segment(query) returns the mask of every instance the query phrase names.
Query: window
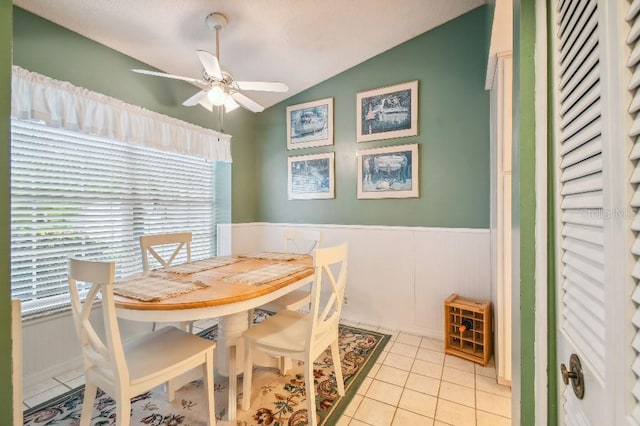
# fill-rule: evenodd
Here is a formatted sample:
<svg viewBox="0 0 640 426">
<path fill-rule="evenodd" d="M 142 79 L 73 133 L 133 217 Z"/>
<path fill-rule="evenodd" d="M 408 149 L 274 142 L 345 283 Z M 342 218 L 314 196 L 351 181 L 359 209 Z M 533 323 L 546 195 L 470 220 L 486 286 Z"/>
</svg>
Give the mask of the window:
<svg viewBox="0 0 640 426">
<path fill-rule="evenodd" d="M 138 236 L 149 233 L 192 231 L 192 259 L 209 257 L 215 253 L 215 191 L 216 161 L 165 151 L 138 144 L 133 144 L 52 127 L 31 121 L 12 119 L 11 162 L 11 277 L 12 297 L 23 300 L 23 315 L 33 315 L 68 306 L 67 283 L 67 258 L 72 255 L 116 260 L 116 276 L 122 277 L 142 270 Z"/>
</svg>

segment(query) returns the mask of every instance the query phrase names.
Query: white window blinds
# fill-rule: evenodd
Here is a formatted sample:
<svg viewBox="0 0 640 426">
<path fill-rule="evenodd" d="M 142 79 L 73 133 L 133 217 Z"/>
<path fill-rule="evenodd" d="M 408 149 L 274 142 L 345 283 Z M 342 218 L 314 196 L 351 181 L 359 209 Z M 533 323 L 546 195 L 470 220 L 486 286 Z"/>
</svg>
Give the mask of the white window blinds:
<svg viewBox="0 0 640 426">
<path fill-rule="evenodd" d="M 116 260 L 118 277 L 142 271 L 138 237 L 143 234 L 166 232 L 189 231 L 193 232 L 192 259 L 208 257 L 215 253 L 215 162 L 204 159 L 46 126 L 41 124 L 12 119 L 11 158 L 11 297 L 23 300 L 23 315 L 35 314 L 67 305 L 67 257 L 76 255 Z"/>
</svg>

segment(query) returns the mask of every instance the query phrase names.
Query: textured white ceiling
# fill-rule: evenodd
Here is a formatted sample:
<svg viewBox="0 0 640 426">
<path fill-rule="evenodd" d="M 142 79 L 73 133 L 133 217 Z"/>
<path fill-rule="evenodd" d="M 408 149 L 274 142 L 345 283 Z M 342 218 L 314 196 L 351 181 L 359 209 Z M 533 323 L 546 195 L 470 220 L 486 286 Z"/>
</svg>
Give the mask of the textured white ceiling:
<svg viewBox="0 0 640 426">
<path fill-rule="evenodd" d="M 266 108 L 285 99 L 485 3 L 485 0 L 206 0 L 14 0 L 15 5 L 165 72 L 199 79 L 203 70 L 194 51 L 201 49 L 215 53 L 215 32 L 206 26 L 205 17 L 212 12 L 222 12 L 230 22 L 220 35 L 220 61 L 223 69 L 231 73 L 236 80 L 283 81 L 291 89 L 286 93 L 244 92 Z M 168 78 L 165 84 L 178 84 Z"/>
</svg>

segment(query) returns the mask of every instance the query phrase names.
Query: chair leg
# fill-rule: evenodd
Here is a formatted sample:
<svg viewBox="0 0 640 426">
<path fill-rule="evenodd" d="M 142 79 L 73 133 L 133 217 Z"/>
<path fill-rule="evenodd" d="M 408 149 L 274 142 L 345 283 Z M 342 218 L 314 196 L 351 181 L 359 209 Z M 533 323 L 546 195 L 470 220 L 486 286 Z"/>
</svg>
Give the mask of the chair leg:
<svg viewBox="0 0 640 426">
<path fill-rule="evenodd" d="M 131 402 L 128 396 L 125 396 L 119 399 L 116 403 L 116 426 L 130 426 L 131 408 Z"/>
<path fill-rule="evenodd" d="M 339 349 L 338 340 L 336 339 L 331 345 L 331 349 L 332 357 L 335 373 L 337 385 L 339 395 L 343 396 L 345 395 L 344 382 L 342 371 Z"/>
<path fill-rule="evenodd" d="M 286 374 L 285 361 L 285 357 L 281 356 L 279 356 L 278 359 L 278 367 L 279 373 L 281 376 L 285 376 Z"/>
<path fill-rule="evenodd" d="M 308 425 L 313 426 L 317 426 L 316 413 L 315 388 L 314 382 L 313 365 L 314 365 L 312 360 L 307 359 L 305 362 L 305 387 L 307 403 L 308 417 Z"/>
<path fill-rule="evenodd" d="M 193 326 L 193 322 L 191 321 L 184 321 L 180 322 L 180 328 L 184 331 L 188 332 L 188 333 L 192 334 Z"/>
<path fill-rule="evenodd" d="M 244 355 L 244 363 L 243 386 L 242 410 L 246 411 L 250 408 L 251 398 L 252 372 L 253 367 L 252 362 L 252 353 L 251 355 L 252 348 L 251 343 L 245 340 Z"/>
<path fill-rule="evenodd" d="M 157 324 L 158 323 L 154 322 L 152 324 L 152 332 L 155 332 Z"/>
<path fill-rule="evenodd" d="M 236 355 L 237 347 L 235 344 L 229 346 L 228 372 L 229 382 L 229 390 L 228 388 L 229 395 L 228 420 L 235 423 L 237 411 L 237 385 L 238 375 L 236 365 Z"/>
<path fill-rule="evenodd" d="M 278 368 L 280 372 L 280 375 L 285 376 L 287 375 L 287 371 L 292 367 L 292 362 L 291 358 L 281 356 L 278 360 Z"/>
<path fill-rule="evenodd" d="M 89 426 L 92 418 L 93 407 L 96 397 L 97 389 L 97 385 L 88 381 L 85 385 L 84 395 L 81 414 L 80 421 L 80 426 Z"/>
<path fill-rule="evenodd" d="M 175 378 L 174 378 L 167 380 L 166 386 L 167 398 L 169 402 L 171 402 L 175 400 L 176 388 Z"/>
<path fill-rule="evenodd" d="M 204 381 L 207 403 L 207 409 L 208 417 L 207 422 L 208 426 L 215 426 L 216 422 L 215 411 L 214 388 L 214 378 L 213 355 L 213 351 L 211 351 L 206 354 L 206 361 L 203 365 L 203 371 Z"/>
</svg>

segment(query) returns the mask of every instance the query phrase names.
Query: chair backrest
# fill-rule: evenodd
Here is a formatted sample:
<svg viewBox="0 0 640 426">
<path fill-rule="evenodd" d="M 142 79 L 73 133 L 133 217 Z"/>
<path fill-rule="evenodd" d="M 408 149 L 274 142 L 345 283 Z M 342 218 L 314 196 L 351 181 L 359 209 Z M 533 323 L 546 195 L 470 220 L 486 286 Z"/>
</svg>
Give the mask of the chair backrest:
<svg viewBox="0 0 640 426">
<path fill-rule="evenodd" d="M 286 229 L 284 232 L 284 251 L 288 253 L 305 254 L 310 254 L 321 245 L 322 237 L 322 233 L 319 231 Z"/>
<path fill-rule="evenodd" d="M 68 278 L 72 311 L 76 332 L 80 341 L 86 375 L 90 375 L 101 382 L 111 384 L 114 388 L 119 383 L 129 383 L 129 373 L 125 359 L 116 316 L 113 295 L 113 284 L 115 280 L 115 262 L 104 262 L 83 260 L 75 258 L 69 258 Z M 94 325 L 91 320 L 91 312 L 98 298 L 101 293 L 102 325 L 98 320 Z M 83 303 L 80 297 L 80 289 L 85 289 L 90 286 L 89 291 Z M 104 339 L 96 332 L 104 327 Z"/>
<path fill-rule="evenodd" d="M 185 246 L 186 250 L 186 261 L 191 262 L 191 250 L 192 232 L 180 232 L 178 233 L 172 233 L 144 235 L 140 237 L 140 244 L 142 255 L 143 271 L 149 271 L 149 259 L 148 255 L 150 254 L 164 267 L 169 267 Z M 155 249 L 161 247 L 171 245 L 175 246 L 169 254 L 170 247 L 164 247 L 168 249 L 162 252 L 168 254 L 164 256 Z"/>
<path fill-rule="evenodd" d="M 311 308 L 309 313 L 310 319 L 307 349 L 310 353 L 315 355 L 318 351 L 322 351 L 337 337 L 338 327 L 343 301 L 347 277 L 348 257 L 348 244 L 344 243 L 338 246 L 317 249 L 314 257 L 315 274 L 311 292 Z"/>
</svg>

